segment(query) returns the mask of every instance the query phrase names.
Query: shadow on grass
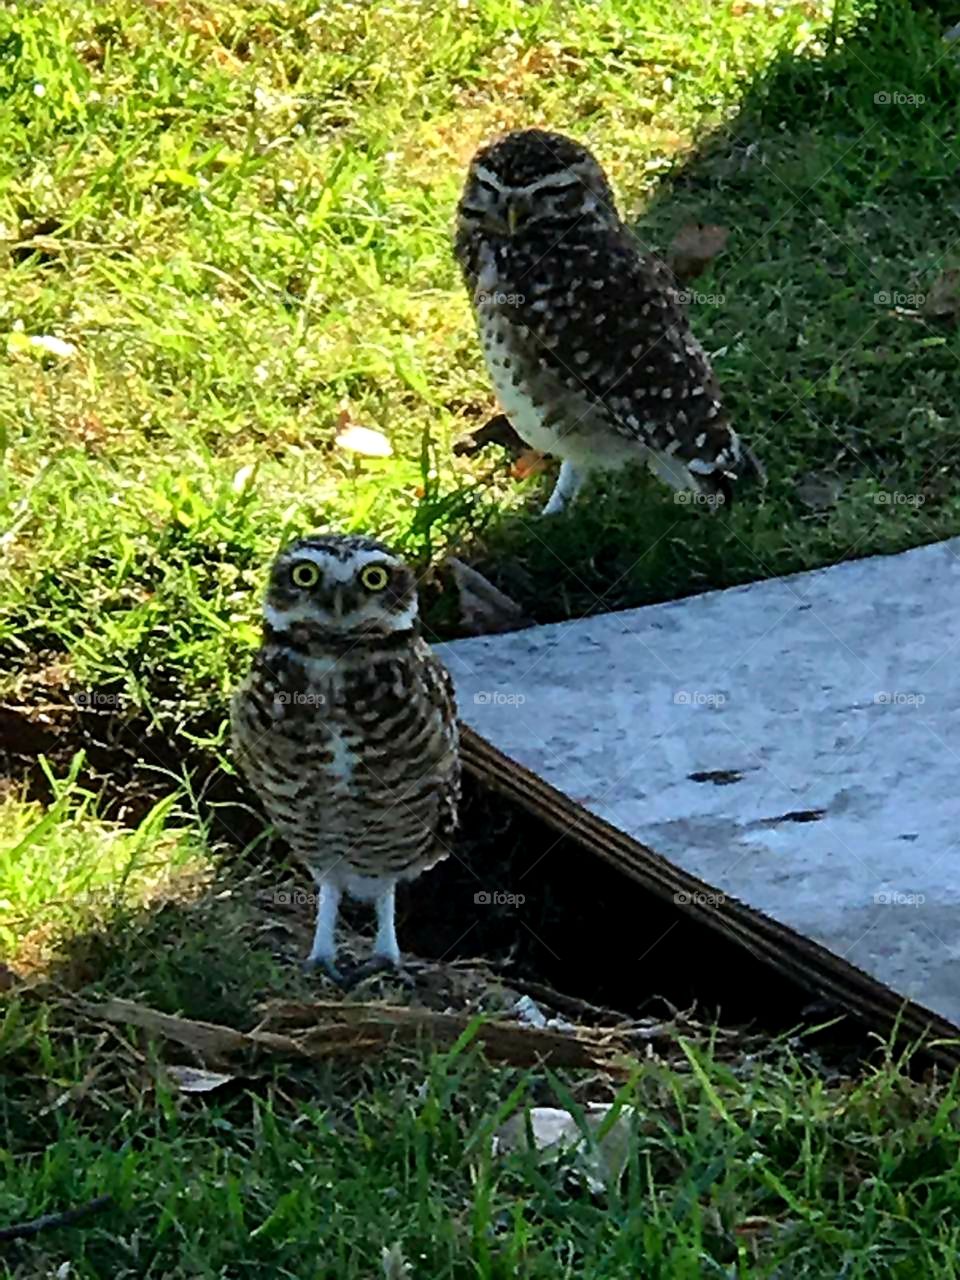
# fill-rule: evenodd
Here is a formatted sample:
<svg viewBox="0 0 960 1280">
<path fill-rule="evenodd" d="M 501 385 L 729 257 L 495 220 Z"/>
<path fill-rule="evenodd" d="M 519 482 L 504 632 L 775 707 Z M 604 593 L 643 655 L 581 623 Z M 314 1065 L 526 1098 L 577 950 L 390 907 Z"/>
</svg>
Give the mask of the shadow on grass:
<svg viewBox="0 0 960 1280">
<path fill-rule="evenodd" d="M 775 971 L 753 953 L 698 923 L 682 906 L 656 898 L 510 802 L 484 791 L 467 779 L 460 832 L 446 860 L 398 893 L 398 935 L 410 960 L 433 961 L 435 970 L 416 988 L 415 1001 L 436 1009 L 459 1008 L 457 964 L 491 970 L 493 982 L 542 984 L 562 994 L 635 1017 L 662 1017 L 670 1007 L 695 1011 L 700 1020 L 776 1035 L 839 1018 L 843 1020 L 808 1041 L 847 1066 L 871 1052 L 865 1030 Z M 309 948 L 313 925 L 312 884 L 305 870 L 285 861 L 283 847 L 259 845 L 255 854 L 241 854 L 235 842 L 239 824 L 260 822 L 239 791 L 215 810 L 213 847 L 220 849 L 199 889 L 195 879 L 149 906 L 114 910 L 102 924 L 63 937 L 45 976 L 65 990 L 141 1001 L 159 1010 L 249 1030 L 260 1020 L 262 1004 L 272 998 L 299 1000 L 339 998 L 335 989 L 321 975 L 301 973 L 299 964 Z M 342 938 L 348 964 L 367 956 L 373 941 L 373 911 L 349 900 L 344 904 Z M 354 998 L 379 999 L 379 989 L 365 984 Z"/>
<path fill-rule="evenodd" d="M 762 458 L 771 477 L 766 492 L 745 489 L 733 511 L 715 518 L 685 505 L 642 473 L 602 477 L 567 517 L 535 521 L 549 490 L 541 479 L 508 511 L 499 512 L 476 540 L 471 560 L 541 623 L 629 607 L 868 555 L 893 552 L 960 532 L 960 494 L 952 480 L 960 439 L 956 415 L 960 345 L 955 324 L 925 319 L 920 302 L 944 270 L 958 264 L 960 49 L 941 40 L 948 16 L 936 6 L 912 6 L 904 0 L 883 0 L 849 32 L 838 19 L 836 40 L 826 52 L 784 53 L 748 88 L 736 117 L 674 170 L 635 224 L 641 242 L 664 254 L 677 229 L 690 222 L 720 223 L 732 231 L 726 250 L 693 285 L 692 325 L 714 359 L 733 421 Z M 428 617 L 440 634 L 449 633 L 449 617 L 438 607 Z"/>
</svg>

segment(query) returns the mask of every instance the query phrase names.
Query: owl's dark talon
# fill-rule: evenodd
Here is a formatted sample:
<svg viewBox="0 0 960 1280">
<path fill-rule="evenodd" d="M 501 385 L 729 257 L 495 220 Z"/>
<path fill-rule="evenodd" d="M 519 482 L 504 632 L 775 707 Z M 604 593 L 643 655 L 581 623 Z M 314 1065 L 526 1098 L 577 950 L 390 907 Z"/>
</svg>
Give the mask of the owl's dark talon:
<svg viewBox="0 0 960 1280">
<path fill-rule="evenodd" d="M 473 456 L 488 445 L 495 444 L 504 447 L 513 458 L 519 457 L 528 447 L 515 430 L 506 415 L 501 413 L 494 416 L 482 427 L 453 443 L 453 453 L 457 456 Z"/>
<path fill-rule="evenodd" d="M 344 974 L 331 959 L 315 958 L 309 956 L 301 963 L 301 971 L 306 975 L 310 975 L 319 971 L 327 977 L 336 985 L 342 989 L 347 989 L 352 983 L 351 978 Z"/>
<path fill-rule="evenodd" d="M 351 986 L 355 986 L 367 979 L 379 974 L 386 974 L 393 980 L 409 988 L 415 987 L 415 979 L 404 967 L 387 957 L 381 956 L 373 956 L 367 961 L 357 966 L 352 976 Z"/>
</svg>

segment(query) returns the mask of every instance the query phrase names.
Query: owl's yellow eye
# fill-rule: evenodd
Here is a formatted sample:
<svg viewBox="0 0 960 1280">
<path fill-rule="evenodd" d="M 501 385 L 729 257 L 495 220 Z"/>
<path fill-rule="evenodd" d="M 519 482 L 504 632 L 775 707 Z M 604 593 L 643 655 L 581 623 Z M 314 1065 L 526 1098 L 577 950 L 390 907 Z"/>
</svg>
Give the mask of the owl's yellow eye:
<svg viewBox="0 0 960 1280">
<path fill-rule="evenodd" d="M 291 573 L 291 579 L 294 585 L 301 588 L 310 588 L 317 584 L 320 577 L 320 571 L 317 565 L 309 561 L 301 561 L 293 566 Z"/>
<path fill-rule="evenodd" d="M 367 589 L 374 592 L 382 591 L 389 583 L 389 573 L 382 565 L 368 564 L 361 570 L 359 576 L 361 584 Z"/>
</svg>

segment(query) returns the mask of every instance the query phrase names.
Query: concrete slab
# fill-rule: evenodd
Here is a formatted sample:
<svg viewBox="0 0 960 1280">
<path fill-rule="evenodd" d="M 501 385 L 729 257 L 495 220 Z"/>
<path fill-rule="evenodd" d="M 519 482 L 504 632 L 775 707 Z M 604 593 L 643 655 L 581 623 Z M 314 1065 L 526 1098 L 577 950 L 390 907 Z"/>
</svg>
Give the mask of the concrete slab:
<svg viewBox="0 0 960 1280">
<path fill-rule="evenodd" d="M 885 986 L 960 1025 L 960 538 L 890 557 L 876 558 L 661 605 L 438 646 L 456 681 L 463 720 L 502 753 L 532 771 L 564 796 L 713 887 L 819 944 Z"/>
</svg>

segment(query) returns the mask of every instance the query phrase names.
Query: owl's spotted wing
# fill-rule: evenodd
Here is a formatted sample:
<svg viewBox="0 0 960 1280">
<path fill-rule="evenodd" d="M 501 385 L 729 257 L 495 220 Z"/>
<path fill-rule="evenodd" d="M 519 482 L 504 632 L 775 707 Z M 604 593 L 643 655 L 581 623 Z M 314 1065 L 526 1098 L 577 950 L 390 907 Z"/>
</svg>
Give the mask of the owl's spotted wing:
<svg viewBox="0 0 960 1280">
<path fill-rule="evenodd" d="M 642 255 L 635 239 L 625 228 L 620 234 L 607 232 L 588 252 L 571 253 L 562 241 L 552 248 L 530 276 L 512 318 L 527 327 L 544 366 L 570 389 L 593 403 L 602 402 L 610 430 L 650 445 L 656 452 L 673 455 L 700 475 L 735 467 L 740 446 L 723 413 L 718 387 L 705 352 L 691 332 L 684 307 L 665 265 Z M 575 422 L 564 422 L 561 432 L 576 431 Z"/>
<path fill-rule="evenodd" d="M 461 769 L 459 750 L 459 729 L 453 680 L 445 666 L 424 641 L 422 645 L 422 676 L 427 699 L 438 718 L 441 750 L 436 761 L 437 801 L 435 833 L 438 845 L 438 855 L 443 856 L 447 851 L 457 826 L 460 795 Z"/>
<path fill-rule="evenodd" d="M 276 692 L 276 683 L 272 673 L 265 670 L 261 655 L 257 654 L 251 669 L 234 692 L 229 704 L 229 715 L 232 755 L 241 772 L 251 785 L 257 786 L 257 745 L 262 736 L 270 732 L 273 726 L 272 705 Z"/>
</svg>

